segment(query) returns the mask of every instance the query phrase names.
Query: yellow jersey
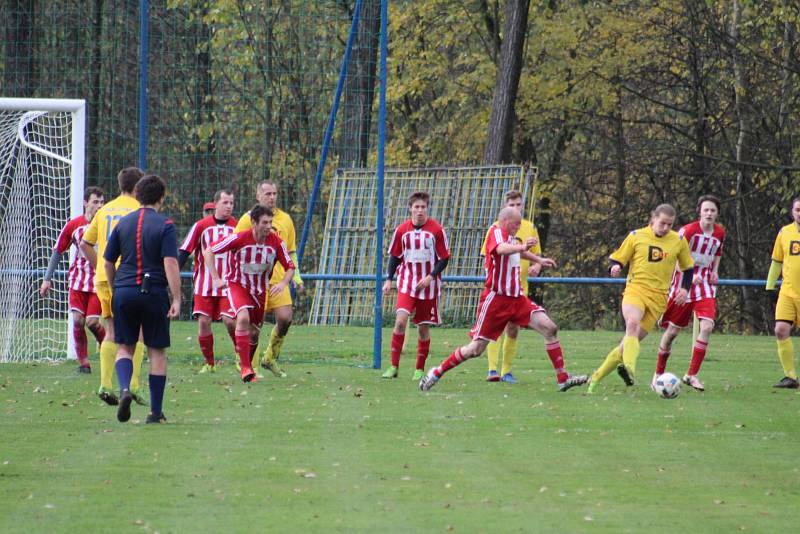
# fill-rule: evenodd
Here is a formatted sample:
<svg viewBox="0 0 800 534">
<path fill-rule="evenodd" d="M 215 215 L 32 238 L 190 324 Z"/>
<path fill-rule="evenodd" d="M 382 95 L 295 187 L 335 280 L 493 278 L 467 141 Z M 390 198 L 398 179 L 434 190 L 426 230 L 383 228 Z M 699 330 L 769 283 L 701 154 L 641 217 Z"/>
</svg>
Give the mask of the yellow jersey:
<svg viewBox="0 0 800 534">
<path fill-rule="evenodd" d="M 647 226 L 630 232 L 618 249 L 610 255 L 610 259 L 618 262 L 623 265 L 629 264 L 627 280 L 628 285 L 644 286 L 645 288 L 667 294 L 676 263 L 682 271 L 692 268 L 694 264 L 687 241 L 675 231 L 671 230 L 665 235 L 661 237 L 656 236 L 651 227 Z"/>
<path fill-rule="evenodd" d="M 276 207 L 272 209 L 274 213 L 272 224 L 273 229 L 285 243 L 290 255 L 296 251 L 296 237 L 295 228 L 292 219 L 287 213 Z M 252 229 L 252 223 L 249 211 L 240 218 L 234 231 L 236 233 Z M 276 284 L 284 277 L 285 273 L 283 266 L 276 262 L 269 284 Z"/>
<path fill-rule="evenodd" d="M 782 263 L 782 282 L 780 290 L 780 294 L 795 299 L 800 298 L 800 229 L 794 222 L 781 228 L 776 238 L 772 253 L 772 259 L 773 261 Z"/>
<path fill-rule="evenodd" d="M 111 233 L 122 217 L 140 208 L 140 203 L 133 196 L 121 195 L 99 209 L 93 218 L 82 239 L 88 243 L 97 247 L 97 265 L 95 271 L 95 285 L 99 282 L 107 282 L 106 272 L 103 266 L 104 253 Z"/>
<path fill-rule="evenodd" d="M 527 250 L 538 255 L 542 254 L 541 244 L 538 232 L 532 221 L 522 218 L 519 230 L 514 235 L 521 244 L 528 238 L 534 237 L 538 242 Z M 527 297 L 528 293 L 528 269 L 532 263 L 528 260 L 520 257 L 520 272 L 521 294 Z M 488 230 L 481 247 L 480 255 L 485 256 L 486 250 L 486 240 L 488 236 Z M 494 225 L 498 225 L 498 221 L 495 221 Z"/>
</svg>

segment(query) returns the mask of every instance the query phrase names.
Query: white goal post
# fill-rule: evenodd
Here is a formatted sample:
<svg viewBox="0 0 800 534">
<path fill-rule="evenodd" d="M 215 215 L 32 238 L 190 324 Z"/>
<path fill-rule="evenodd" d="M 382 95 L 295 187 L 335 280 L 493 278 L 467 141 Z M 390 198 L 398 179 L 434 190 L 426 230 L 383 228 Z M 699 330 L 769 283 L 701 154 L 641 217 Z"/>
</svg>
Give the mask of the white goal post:
<svg viewBox="0 0 800 534">
<path fill-rule="evenodd" d="M 38 290 L 58 235 L 67 221 L 83 212 L 84 173 L 86 117 L 84 99 L 0 98 L 0 362 L 18 362 L 70 358 L 76 357 L 72 332 L 72 321 L 69 311 L 66 271 L 58 271 L 47 297 L 40 297 Z M 70 263 L 75 255 L 71 249 Z"/>
</svg>

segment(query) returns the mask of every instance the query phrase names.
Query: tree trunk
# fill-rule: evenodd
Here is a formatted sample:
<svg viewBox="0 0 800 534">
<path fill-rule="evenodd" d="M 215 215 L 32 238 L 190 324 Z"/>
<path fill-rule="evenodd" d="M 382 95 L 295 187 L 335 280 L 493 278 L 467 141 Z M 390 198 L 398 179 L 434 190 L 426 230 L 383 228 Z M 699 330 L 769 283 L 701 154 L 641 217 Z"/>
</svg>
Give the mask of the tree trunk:
<svg viewBox="0 0 800 534">
<path fill-rule="evenodd" d="M 37 87 L 38 79 L 35 57 L 36 43 L 35 20 L 35 0 L 10 0 L 5 7 L 5 63 L 2 96 L 13 97 L 33 97 Z"/>
<path fill-rule="evenodd" d="M 500 59 L 497 69 L 497 74 L 483 160 L 484 164 L 492 164 L 509 163 L 511 159 L 513 135 L 515 119 L 515 102 L 517 96 L 523 61 L 523 51 L 528 22 L 529 0 L 507 0 L 505 7 L 504 37 L 502 42 Z"/>
</svg>

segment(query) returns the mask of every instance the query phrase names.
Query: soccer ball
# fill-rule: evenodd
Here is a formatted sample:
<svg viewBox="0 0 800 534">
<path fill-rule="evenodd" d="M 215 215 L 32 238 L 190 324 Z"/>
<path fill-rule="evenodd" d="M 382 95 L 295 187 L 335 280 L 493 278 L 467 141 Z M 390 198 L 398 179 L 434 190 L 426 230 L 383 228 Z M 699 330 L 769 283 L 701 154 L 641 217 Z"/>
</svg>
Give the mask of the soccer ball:
<svg viewBox="0 0 800 534">
<path fill-rule="evenodd" d="M 681 383 L 677 376 L 671 373 L 663 373 L 656 378 L 654 385 L 654 389 L 662 398 L 669 399 L 677 397 L 680 391 Z"/>
</svg>

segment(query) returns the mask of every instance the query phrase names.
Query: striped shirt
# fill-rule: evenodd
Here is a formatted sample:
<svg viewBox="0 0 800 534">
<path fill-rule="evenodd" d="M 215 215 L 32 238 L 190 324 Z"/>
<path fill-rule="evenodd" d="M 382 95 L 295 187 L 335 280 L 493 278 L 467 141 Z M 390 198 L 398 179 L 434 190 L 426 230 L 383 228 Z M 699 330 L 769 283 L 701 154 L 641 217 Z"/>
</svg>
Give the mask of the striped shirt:
<svg viewBox="0 0 800 534">
<path fill-rule="evenodd" d="M 522 294 L 520 279 L 520 254 L 500 255 L 495 251 L 499 244 L 516 244 L 516 237 L 510 234 L 497 225 L 491 225 L 485 241 L 485 248 L 486 252 L 485 261 L 486 281 L 485 286 L 487 290 L 506 296 L 517 297 Z"/>
<path fill-rule="evenodd" d="M 397 270 L 397 287 L 399 292 L 419 299 L 430 300 L 438 297 L 441 290 L 441 277 L 436 275 L 428 287 L 415 292 L 416 285 L 426 276 L 432 273 L 436 262 L 450 257 L 449 245 L 444 229 L 436 220 L 429 218 L 421 227 L 416 228 L 410 219 L 402 223 L 396 228 L 388 250 L 388 254 L 403 259 Z"/>
<path fill-rule="evenodd" d="M 210 297 L 227 297 L 227 288 L 218 289 L 213 287 L 211 275 L 205 264 L 203 252 L 214 243 L 220 241 L 232 234 L 237 223 L 236 219 L 232 217 L 221 223 L 216 220 L 212 214 L 198 221 L 193 225 L 179 249 L 194 254 L 194 270 L 193 275 L 194 295 Z M 215 256 L 216 269 L 221 278 L 225 279 L 228 271 L 228 253 L 223 253 Z"/>
<path fill-rule="evenodd" d="M 67 252 L 71 246 L 75 246 L 76 252 L 74 259 L 69 268 L 68 275 L 68 286 L 70 290 L 85 292 L 94 292 L 94 270 L 89 261 L 84 255 L 79 246 L 85 232 L 89 225 L 89 222 L 83 214 L 70 220 L 62 230 L 54 248 L 58 254 L 63 254 Z"/>
<path fill-rule="evenodd" d="M 269 285 L 269 280 L 277 260 L 283 267 L 285 271 L 295 268 L 284 241 L 274 232 L 270 232 L 263 243 L 256 243 L 252 230 L 232 234 L 220 241 L 212 244 L 210 250 L 215 254 L 230 252 L 228 259 L 229 268 L 226 279 L 229 283 L 235 283 L 246 289 L 255 297 L 260 297 L 267 292 Z"/>
<path fill-rule="evenodd" d="M 687 302 L 696 301 L 708 298 L 716 298 L 717 285 L 710 283 L 710 276 L 713 271 L 714 259 L 722 255 L 723 245 L 725 237 L 725 231 L 723 227 L 715 224 L 710 233 L 704 233 L 699 221 L 695 221 L 686 225 L 679 230 L 678 234 L 687 240 L 692 258 L 695 262 L 695 266 L 702 279 L 700 283 L 692 286 L 687 298 Z M 669 298 L 673 297 L 681 287 L 682 272 L 676 269 L 673 275 L 670 289 Z"/>
</svg>

